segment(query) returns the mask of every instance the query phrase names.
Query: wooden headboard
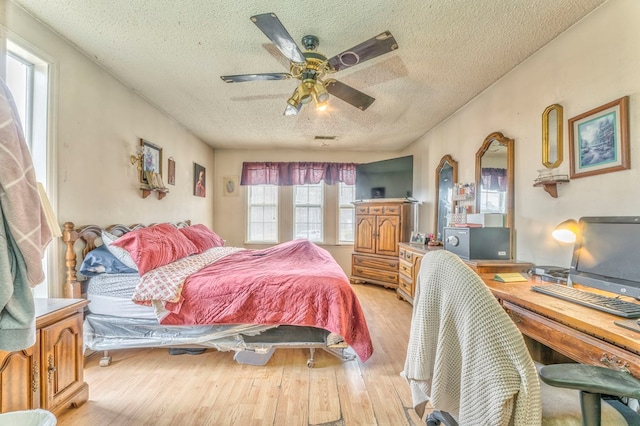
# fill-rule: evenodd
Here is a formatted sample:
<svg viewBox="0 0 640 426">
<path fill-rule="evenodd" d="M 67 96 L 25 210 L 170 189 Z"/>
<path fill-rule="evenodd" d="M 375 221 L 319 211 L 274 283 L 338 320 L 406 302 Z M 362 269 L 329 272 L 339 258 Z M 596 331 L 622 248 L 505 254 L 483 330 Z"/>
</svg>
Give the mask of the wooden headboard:
<svg viewBox="0 0 640 426">
<path fill-rule="evenodd" d="M 116 224 L 103 227 L 96 225 L 87 225 L 76 228 L 72 222 L 65 222 L 62 239 L 66 245 L 65 262 L 66 277 L 63 292 L 65 298 L 82 298 L 81 284 L 77 278 L 77 272 L 76 265 L 83 260 L 87 253 L 102 244 L 101 233 L 104 230 L 118 237 L 128 232 L 138 229 L 153 225 L 134 224 L 129 226 L 120 224 Z M 192 225 L 190 220 L 172 223 L 179 228 Z"/>
</svg>

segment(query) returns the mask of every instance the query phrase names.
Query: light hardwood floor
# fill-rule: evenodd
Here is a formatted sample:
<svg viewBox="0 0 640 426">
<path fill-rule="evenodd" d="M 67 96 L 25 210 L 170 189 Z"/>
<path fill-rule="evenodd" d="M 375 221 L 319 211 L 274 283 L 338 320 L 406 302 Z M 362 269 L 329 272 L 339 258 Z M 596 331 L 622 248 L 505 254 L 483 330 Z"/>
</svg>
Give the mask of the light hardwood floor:
<svg viewBox="0 0 640 426">
<path fill-rule="evenodd" d="M 107 368 L 98 366 L 99 356 L 88 357 L 85 367 L 85 378 L 89 386 L 90 400 L 77 409 L 69 409 L 58 417 L 58 425 L 323 425 L 329 426 L 372 425 L 417 425 L 422 423 L 411 407 L 411 394 L 408 384 L 400 375 L 404 365 L 411 318 L 411 304 L 397 299 L 395 291 L 371 285 L 353 285 L 366 316 L 374 347 L 374 354 L 365 364 L 359 360 L 343 362 L 324 351 L 316 351 L 316 366 L 310 369 L 305 365 L 310 351 L 302 349 L 278 349 L 265 366 L 240 365 L 234 361 L 232 352 L 220 352 L 211 349 L 200 355 L 169 355 L 167 349 L 142 349 L 113 351 L 113 364 Z"/>
</svg>

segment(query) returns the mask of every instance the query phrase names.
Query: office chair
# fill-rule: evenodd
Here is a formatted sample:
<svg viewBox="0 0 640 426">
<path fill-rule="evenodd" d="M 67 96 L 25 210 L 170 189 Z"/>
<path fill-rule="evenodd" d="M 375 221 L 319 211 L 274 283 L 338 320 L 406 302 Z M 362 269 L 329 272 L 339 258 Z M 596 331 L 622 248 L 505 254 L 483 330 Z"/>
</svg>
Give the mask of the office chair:
<svg viewBox="0 0 640 426">
<path fill-rule="evenodd" d="M 537 370 L 520 332 L 479 276 L 455 255 L 445 250 L 428 252 L 423 258 L 415 291 L 411 330 L 403 376 L 409 382 L 412 393 L 414 409 L 422 418 L 428 401 L 435 410 L 426 419 L 428 425 L 506 425 L 575 424 L 600 425 L 600 414 L 604 425 L 633 424 L 634 420 L 628 422 L 622 414 L 608 404 L 600 405 L 600 394 L 640 398 L 640 382 L 626 373 L 597 367 L 575 364 L 563 364 L 541 367 L 540 377 L 551 385 L 539 382 Z"/>
</svg>

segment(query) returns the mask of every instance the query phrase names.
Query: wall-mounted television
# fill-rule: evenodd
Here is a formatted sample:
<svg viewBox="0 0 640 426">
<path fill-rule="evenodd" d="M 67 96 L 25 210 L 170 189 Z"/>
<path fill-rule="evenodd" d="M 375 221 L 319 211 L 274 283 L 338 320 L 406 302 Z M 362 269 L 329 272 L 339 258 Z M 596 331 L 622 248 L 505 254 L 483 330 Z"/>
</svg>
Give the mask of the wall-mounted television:
<svg viewBox="0 0 640 426">
<path fill-rule="evenodd" d="M 569 274 L 571 281 L 578 284 L 640 299 L 640 251 L 637 246 L 640 239 L 640 217 L 584 217 L 579 220 L 579 227 Z"/>
<path fill-rule="evenodd" d="M 386 198 L 403 199 L 408 198 L 412 198 L 413 192 L 413 155 L 402 157 L 389 159 L 370 163 L 358 164 L 356 167 L 356 200 L 364 200 Z"/>
</svg>

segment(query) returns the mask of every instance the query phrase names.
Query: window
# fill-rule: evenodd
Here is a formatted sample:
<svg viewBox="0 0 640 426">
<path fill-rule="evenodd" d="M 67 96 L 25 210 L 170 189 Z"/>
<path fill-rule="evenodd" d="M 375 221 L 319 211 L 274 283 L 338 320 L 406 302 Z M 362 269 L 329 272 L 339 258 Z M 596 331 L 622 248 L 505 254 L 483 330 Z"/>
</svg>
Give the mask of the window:
<svg viewBox="0 0 640 426">
<path fill-rule="evenodd" d="M 50 199 L 54 200 L 55 186 L 54 179 L 50 177 L 56 175 L 53 166 L 55 162 L 53 144 L 50 140 L 48 126 L 49 106 L 49 79 L 50 67 L 48 62 L 40 55 L 29 49 L 24 48 L 14 40 L 7 40 L 6 67 L 6 83 L 13 96 L 20 118 L 26 142 L 30 150 L 35 169 L 36 179 L 44 185 Z M 47 254 L 43 259 L 43 268 L 47 277 L 57 276 L 57 253 L 55 248 L 56 244 L 50 244 L 47 250 Z M 48 277 L 44 283 L 35 287 L 34 292 L 35 297 L 48 297 L 50 289 L 54 291 L 53 297 L 58 289 L 50 288 Z"/>
<path fill-rule="evenodd" d="M 270 185 L 253 185 L 248 187 L 248 221 L 247 242 L 264 242 L 273 243 L 278 242 L 278 186 Z"/>
<path fill-rule="evenodd" d="M 22 124 L 25 137 L 31 151 L 34 151 L 31 143 L 32 109 L 32 103 L 33 79 L 34 65 L 11 52 L 7 52 L 7 85 L 10 89 L 17 107 Z"/>
<path fill-rule="evenodd" d="M 339 212 L 338 243 L 353 243 L 354 238 L 355 206 L 352 204 L 355 199 L 355 185 L 348 185 L 343 183 L 339 183 L 338 188 L 339 193 L 338 198 Z"/>
<path fill-rule="evenodd" d="M 487 213 L 501 213 L 506 211 L 506 206 L 505 191 L 488 190 L 482 189 L 480 196 L 480 211 Z"/>
<path fill-rule="evenodd" d="M 317 184 L 298 185 L 294 186 L 294 238 L 306 238 L 314 242 L 321 242 L 324 240 L 323 235 L 323 226 L 324 182 Z"/>
</svg>

